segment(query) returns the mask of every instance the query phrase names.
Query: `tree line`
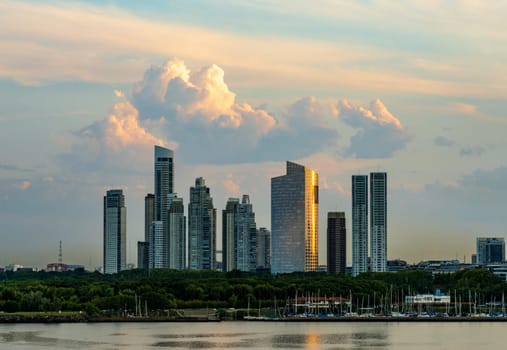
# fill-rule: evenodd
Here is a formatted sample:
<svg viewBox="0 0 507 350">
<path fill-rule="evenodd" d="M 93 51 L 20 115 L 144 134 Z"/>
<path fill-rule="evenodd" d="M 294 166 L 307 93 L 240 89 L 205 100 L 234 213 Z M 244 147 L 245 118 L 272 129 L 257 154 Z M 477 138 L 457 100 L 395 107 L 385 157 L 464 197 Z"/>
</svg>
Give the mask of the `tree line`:
<svg viewBox="0 0 507 350">
<path fill-rule="evenodd" d="M 90 315 L 124 312 L 133 314 L 139 305 L 146 306 L 150 313 L 173 309 L 204 308 L 222 308 L 271 307 L 277 300 L 279 305 L 296 296 L 353 298 L 353 300 L 380 300 L 389 298 L 390 303 L 401 303 L 404 296 L 416 294 L 432 294 L 437 290 L 459 300 L 469 300 L 471 295 L 485 302 L 502 300 L 507 288 L 506 281 L 483 269 L 464 270 L 451 274 L 432 275 L 424 270 L 411 270 L 394 273 L 365 273 L 355 277 L 325 273 L 298 273 L 275 275 L 250 273 L 235 271 L 225 273 L 216 271 L 178 271 L 163 269 L 148 270 L 134 269 L 111 275 L 81 271 L 65 272 L 5 272 L 0 275 L 0 311 L 6 312 L 39 311 L 82 311 Z"/>
</svg>

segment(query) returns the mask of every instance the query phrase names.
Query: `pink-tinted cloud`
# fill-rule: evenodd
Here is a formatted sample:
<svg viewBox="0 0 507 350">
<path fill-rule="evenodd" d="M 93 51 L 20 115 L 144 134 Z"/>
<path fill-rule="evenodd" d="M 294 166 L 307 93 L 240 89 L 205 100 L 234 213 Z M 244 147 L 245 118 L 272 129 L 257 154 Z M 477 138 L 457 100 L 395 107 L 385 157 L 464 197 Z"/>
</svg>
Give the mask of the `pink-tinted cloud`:
<svg viewBox="0 0 507 350">
<path fill-rule="evenodd" d="M 190 163 L 243 163 L 273 160 L 300 159 L 321 152 L 329 151 L 333 153 L 337 151 L 339 135 L 337 128 L 336 117 L 358 130 L 347 153 L 362 158 L 379 158 L 391 156 L 393 152 L 402 148 L 408 140 L 407 132 L 399 120 L 386 107 L 380 100 L 373 101 L 368 109 L 351 103 L 346 100 L 320 100 L 314 97 L 301 98 L 290 105 L 276 118 L 264 108 L 257 108 L 246 102 L 237 103 L 235 93 L 230 90 L 224 79 L 225 73 L 221 68 L 214 64 L 193 72 L 180 59 L 172 59 L 159 66 L 152 66 L 146 72 L 142 80 L 134 84 L 131 94 L 124 97 L 124 101 L 116 103 L 108 117 L 82 129 L 78 134 L 80 141 L 86 143 L 87 154 L 78 157 L 94 162 L 101 158 L 118 161 L 120 153 L 131 158 L 143 152 L 151 156 L 153 144 L 165 145 L 178 151 L 178 156 Z"/>
<path fill-rule="evenodd" d="M 14 187 L 19 190 L 23 191 L 27 189 L 31 186 L 31 182 L 27 180 L 25 180 L 20 183 L 15 184 Z"/>
<path fill-rule="evenodd" d="M 411 136 L 406 129 L 401 123 L 387 108 L 382 101 L 378 100 L 371 101 L 369 109 L 360 106 L 356 106 L 347 100 L 341 99 L 336 106 L 337 113 L 343 121 L 354 128 L 358 129 L 357 133 L 352 137 L 350 145 L 345 154 L 349 156 L 354 155 L 359 158 L 387 158 L 393 155 L 393 153 L 404 148 L 411 139 Z"/>
</svg>

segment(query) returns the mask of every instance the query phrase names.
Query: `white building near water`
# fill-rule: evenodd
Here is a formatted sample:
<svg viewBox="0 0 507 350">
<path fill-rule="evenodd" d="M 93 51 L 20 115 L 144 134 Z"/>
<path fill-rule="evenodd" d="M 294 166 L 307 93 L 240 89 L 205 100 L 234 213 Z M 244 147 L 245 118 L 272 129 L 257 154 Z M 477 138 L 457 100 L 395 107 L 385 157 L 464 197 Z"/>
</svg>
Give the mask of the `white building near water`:
<svg viewBox="0 0 507 350">
<path fill-rule="evenodd" d="M 419 295 L 410 296 L 406 296 L 404 301 L 408 304 L 450 304 L 451 300 L 451 297 L 446 295 L 442 295 L 436 294 L 438 295 L 426 294 L 417 294 Z"/>
</svg>

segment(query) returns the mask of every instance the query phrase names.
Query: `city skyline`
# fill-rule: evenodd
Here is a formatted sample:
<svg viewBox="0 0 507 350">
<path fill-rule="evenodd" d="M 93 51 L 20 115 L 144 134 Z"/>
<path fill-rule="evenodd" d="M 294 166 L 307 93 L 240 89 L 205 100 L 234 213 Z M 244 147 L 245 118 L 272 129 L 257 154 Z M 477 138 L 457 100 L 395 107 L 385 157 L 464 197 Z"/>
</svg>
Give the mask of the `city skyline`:
<svg viewBox="0 0 507 350">
<path fill-rule="evenodd" d="M 254 2 L 249 0 L 145 2 L 131 1 L 2 1 L 0 5 L 0 122 L 0 267 L 16 262 L 29 266 L 44 266 L 58 257 L 57 243 L 62 239 L 68 258 L 91 269 L 102 265 L 102 221 L 101 198 L 108 189 L 122 188 L 128 202 L 127 263 L 136 263 L 137 241 L 145 241 L 144 196 L 153 192 L 153 144 L 175 151 L 179 163 L 173 187 L 187 205 L 192 180 L 203 175 L 212 191 L 216 208 L 224 209 L 227 199 L 249 193 L 259 226 L 271 228 L 269 179 L 283 172 L 285 159 L 305 165 L 319 173 L 320 228 L 326 227 L 326 211 L 345 211 L 348 232 L 352 232 L 350 175 L 388 172 L 389 208 L 388 259 L 421 260 L 469 257 L 475 250 L 476 236 L 506 237 L 505 207 L 507 166 L 503 150 L 507 147 L 504 131 L 507 121 L 505 111 L 507 32 L 502 14 L 507 12 L 507 3 L 497 2 L 410 1 L 396 4 L 386 0 L 357 2 L 324 0 L 316 7 L 302 1 Z M 324 229 L 320 230 L 319 265 L 326 262 Z M 352 240 L 348 240 L 347 252 L 351 252 Z"/>
</svg>

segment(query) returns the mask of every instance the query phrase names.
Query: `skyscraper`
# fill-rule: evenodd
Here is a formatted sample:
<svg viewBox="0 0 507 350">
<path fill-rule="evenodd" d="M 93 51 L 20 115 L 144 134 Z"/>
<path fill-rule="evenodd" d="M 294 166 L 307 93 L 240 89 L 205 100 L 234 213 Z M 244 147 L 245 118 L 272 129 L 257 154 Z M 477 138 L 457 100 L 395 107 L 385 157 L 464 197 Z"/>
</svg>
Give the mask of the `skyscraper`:
<svg viewBox="0 0 507 350">
<path fill-rule="evenodd" d="M 257 237 L 255 214 L 248 195 L 243 195 L 241 202 L 236 198 L 229 198 L 225 209 L 222 213 L 222 224 L 223 228 L 222 232 L 223 246 L 223 271 L 229 271 L 236 269 L 243 271 L 255 271 L 257 263 L 257 247 L 256 243 Z"/>
<path fill-rule="evenodd" d="M 271 259 L 271 233 L 266 227 L 262 227 L 257 230 L 257 241 L 256 239 L 257 246 L 257 269 L 261 269 L 263 270 L 272 268 L 270 263 Z"/>
<path fill-rule="evenodd" d="M 328 272 L 337 274 L 339 273 L 344 274 L 346 270 L 346 229 L 345 212 L 328 212 L 327 221 L 327 260 Z"/>
<path fill-rule="evenodd" d="M 145 214 L 144 237 L 144 241 L 138 241 L 138 268 L 142 268 L 145 269 L 149 268 L 149 252 L 150 230 L 150 226 L 154 219 L 154 194 L 149 193 L 145 197 Z"/>
<path fill-rule="evenodd" d="M 286 175 L 271 178 L 271 219 L 272 231 L 271 269 L 272 273 L 288 273 L 296 271 L 316 271 L 318 266 L 318 173 L 302 165 L 287 161 L 286 166 Z"/>
<path fill-rule="evenodd" d="M 159 146 L 154 146 L 154 221 L 160 221 L 163 226 L 152 232 L 155 232 L 161 235 L 156 237 L 151 237 L 149 244 L 150 253 L 149 256 L 155 260 L 150 262 L 150 267 L 165 268 L 169 267 L 169 242 L 167 217 L 168 211 L 168 195 L 173 193 L 174 171 L 174 155 L 172 150 Z M 157 251 L 156 255 L 153 251 Z"/>
<path fill-rule="evenodd" d="M 248 271 L 255 272 L 256 268 L 256 262 L 257 258 L 256 253 L 256 230 L 255 213 L 253 212 L 253 208 L 248 195 L 243 195 L 241 203 L 237 205 L 236 222 L 236 265 L 236 269 L 243 271 Z"/>
<path fill-rule="evenodd" d="M 368 271 L 368 180 L 367 175 L 353 175 L 352 178 L 352 275 L 355 276 Z"/>
<path fill-rule="evenodd" d="M 477 263 L 483 265 L 495 263 L 505 263 L 505 245 L 504 238 L 498 237 L 478 237 L 476 240 L 476 249 Z"/>
<path fill-rule="evenodd" d="M 149 268 L 149 245 L 147 241 L 138 241 L 137 244 L 137 267 L 141 269 L 145 269 Z"/>
<path fill-rule="evenodd" d="M 185 269 L 186 265 L 186 219 L 184 215 L 184 207 L 182 198 L 178 198 L 176 194 L 168 194 L 168 222 L 169 244 L 169 268 L 179 270 Z"/>
<path fill-rule="evenodd" d="M 104 274 L 116 273 L 126 268 L 126 215 L 125 198 L 121 189 L 116 189 L 107 191 L 103 203 L 103 256 Z"/>
<path fill-rule="evenodd" d="M 229 198 L 227 202 L 226 207 L 222 212 L 222 267 L 224 272 L 231 271 L 236 268 L 235 252 L 236 244 L 236 236 L 235 232 L 236 224 L 236 213 L 239 202 L 239 198 Z"/>
<path fill-rule="evenodd" d="M 210 194 L 210 190 L 205 184 L 205 180 L 201 177 L 195 180 L 195 187 L 190 187 L 190 201 L 188 207 L 188 224 L 189 246 L 189 268 L 196 270 L 209 270 L 215 269 L 216 259 L 216 210 L 213 206 L 213 202 Z"/>
<path fill-rule="evenodd" d="M 387 272 L 387 174 L 384 172 L 375 172 L 370 174 L 370 249 L 371 271 L 376 272 Z"/>
</svg>

